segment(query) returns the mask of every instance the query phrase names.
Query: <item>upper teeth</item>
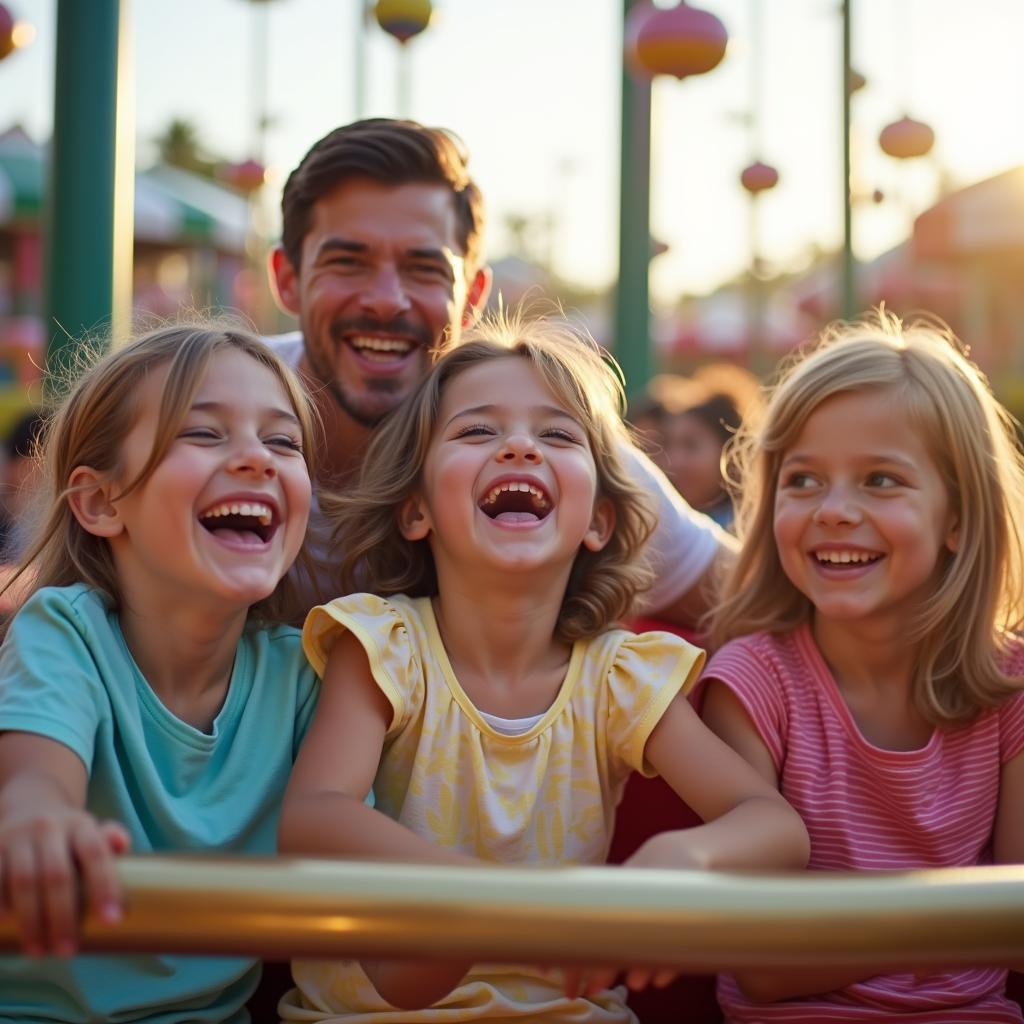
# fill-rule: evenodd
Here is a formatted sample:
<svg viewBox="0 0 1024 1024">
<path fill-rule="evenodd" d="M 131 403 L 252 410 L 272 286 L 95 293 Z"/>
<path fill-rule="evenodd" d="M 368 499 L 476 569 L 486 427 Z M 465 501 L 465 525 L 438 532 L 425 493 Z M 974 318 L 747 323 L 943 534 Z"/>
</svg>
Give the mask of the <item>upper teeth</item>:
<svg viewBox="0 0 1024 1024">
<path fill-rule="evenodd" d="M 262 525 L 267 526 L 271 524 L 274 515 L 270 507 L 261 503 L 250 502 L 248 503 L 223 503 L 214 507 L 203 513 L 201 518 L 206 518 L 233 515 L 238 515 L 256 517 Z"/>
<path fill-rule="evenodd" d="M 500 493 L 508 491 L 516 491 L 529 493 L 540 506 L 547 507 L 549 503 L 543 492 L 535 486 L 524 481 L 508 481 L 495 486 L 484 498 L 482 504 L 489 504 L 494 503 Z"/>
<path fill-rule="evenodd" d="M 847 563 L 854 562 L 858 563 L 871 561 L 878 557 L 877 555 L 863 552 L 843 551 L 830 551 L 828 552 L 816 552 L 816 558 L 820 561 L 835 563 Z"/>
<path fill-rule="evenodd" d="M 350 342 L 354 347 L 382 351 L 407 352 L 413 347 L 411 342 L 405 340 L 388 338 L 366 337 L 351 337 Z"/>
</svg>

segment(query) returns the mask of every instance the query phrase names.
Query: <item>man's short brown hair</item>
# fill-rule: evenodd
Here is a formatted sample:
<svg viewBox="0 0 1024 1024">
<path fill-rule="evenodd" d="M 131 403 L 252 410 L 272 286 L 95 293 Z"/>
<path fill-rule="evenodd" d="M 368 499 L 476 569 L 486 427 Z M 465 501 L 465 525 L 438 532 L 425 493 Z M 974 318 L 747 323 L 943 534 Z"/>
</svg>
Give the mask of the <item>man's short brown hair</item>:
<svg viewBox="0 0 1024 1024">
<path fill-rule="evenodd" d="M 282 248 L 296 272 L 301 270 L 302 243 L 309 229 L 312 209 L 316 202 L 350 178 L 363 177 L 386 185 L 425 184 L 447 185 L 452 190 L 457 220 L 458 240 L 463 249 L 467 278 L 473 277 L 480 264 L 484 214 L 482 194 L 467 170 L 468 154 L 463 144 L 454 134 L 444 129 L 427 127 L 413 121 L 373 117 L 337 128 L 314 144 L 288 178 L 282 194 Z"/>
</svg>

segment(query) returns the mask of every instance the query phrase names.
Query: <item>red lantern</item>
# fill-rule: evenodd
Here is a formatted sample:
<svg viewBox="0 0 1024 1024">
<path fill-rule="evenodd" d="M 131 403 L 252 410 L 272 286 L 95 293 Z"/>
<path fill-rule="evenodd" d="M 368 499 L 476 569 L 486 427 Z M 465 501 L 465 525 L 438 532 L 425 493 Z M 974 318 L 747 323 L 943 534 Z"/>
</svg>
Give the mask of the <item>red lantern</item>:
<svg viewBox="0 0 1024 1024">
<path fill-rule="evenodd" d="M 743 188 L 752 195 L 756 195 L 764 191 L 768 191 L 777 185 L 779 178 L 778 172 L 775 168 L 760 161 L 756 161 L 741 172 L 740 179 Z"/>
<path fill-rule="evenodd" d="M 627 46 L 632 48 L 631 60 L 638 64 L 650 75 L 669 74 L 679 79 L 708 72 L 717 66 L 723 58 L 727 47 L 728 35 L 721 21 L 711 13 L 691 7 L 683 1 L 677 7 L 665 9 L 655 8 L 643 4 L 631 10 L 625 33 Z"/>
<path fill-rule="evenodd" d="M 14 19 L 7 7 L 0 3 L 0 59 L 4 58 L 14 51 L 16 47 L 15 34 L 15 24 Z"/>
<path fill-rule="evenodd" d="M 227 165 L 223 170 L 222 175 L 227 182 L 238 190 L 247 193 L 253 192 L 261 186 L 265 179 L 265 168 L 260 162 L 253 159 L 249 159 L 241 162 Z"/>
<path fill-rule="evenodd" d="M 927 155 L 932 149 L 935 139 L 934 130 L 928 125 L 905 116 L 903 118 L 886 126 L 880 133 L 879 144 L 884 153 L 898 159 L 909 159 Z"/>
<path fill-rule="evenodd" d="M 428 27 L 433 11 L 430 0 L 377 0 L 375 8 L 375 16 L 381 28 L 393 36 L 403 45 Z"/>
</svg>

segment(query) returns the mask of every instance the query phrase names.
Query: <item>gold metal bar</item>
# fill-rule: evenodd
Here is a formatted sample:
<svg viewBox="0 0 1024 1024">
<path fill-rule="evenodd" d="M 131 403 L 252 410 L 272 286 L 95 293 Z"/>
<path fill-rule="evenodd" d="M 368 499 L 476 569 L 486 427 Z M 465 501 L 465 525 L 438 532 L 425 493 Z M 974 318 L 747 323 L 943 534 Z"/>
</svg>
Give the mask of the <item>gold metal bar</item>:
<svg viewBox="0 0 1024 1024">
<path fill-rule="evenodd" d="M 601 867 L 459 869 L 390 863 L 273 859 L 138 856 L 122 858 L 118 866 L 127 901 L 124 921 L 111 927 L 87 915 L 83 928 L 82 950 L 97 952 L 179 952 L 251 955 L 267 958 L 393 955 L 507 961 L 675 965 L 694 970 L 863 963 L 904 968 L 1024 962 L 1024 865 L 890 873 L 766 875 L 659 871 Z M 12 919 L 0 916 L 0 952 L 17 947 Z"/>
</svg>

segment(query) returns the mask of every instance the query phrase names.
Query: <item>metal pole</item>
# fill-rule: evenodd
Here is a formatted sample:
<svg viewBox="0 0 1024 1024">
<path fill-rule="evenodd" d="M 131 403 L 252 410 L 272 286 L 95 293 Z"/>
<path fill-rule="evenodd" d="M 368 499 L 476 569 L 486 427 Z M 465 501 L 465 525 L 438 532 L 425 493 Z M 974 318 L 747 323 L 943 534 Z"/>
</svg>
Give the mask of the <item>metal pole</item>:
<svg viewBox="0 0 1024 1024">
<path fill-rule="evenodd" d="M 851 84 L 852 73 L 851 56 L 851 12 L 852 0 L 841 0 L 842 28 L 842 118 L 843 212 L 844 236 L 841 276 L 841 310 L 844 318 L 853 319 L 859 311 L 856 282 L 856 264 L 853 246 L 852 196 L 851 189 Z"/>
<path fill-rule="evenodd" d="M 79 0 L 58 0 L 54 124 L 49 165 L 49 182 L 46 230 L 46 319 L 48 367 L 61 366 L 82 333 L 104 324 L 121 333 L 129 316 L 125 306 L 131 294 L 132 218 L 134 179 L 134 129 L 129 125 L 131 77 L 127 23 L 130 0 L 96 0 L 86 5 Z"/>
<path fill-rule="evenodd" d="M 622 79 L 619 272 L 615 303 L 615 324 L 614 351 L 624 373 L 627 395 L 637 394 L 645 388 L 652 374 L 649 300 L 650 210 L 651 82 L 635 80 L 623 62 Z M 636 0 L 623 0 L 624 20 Z"/>
</svg>

